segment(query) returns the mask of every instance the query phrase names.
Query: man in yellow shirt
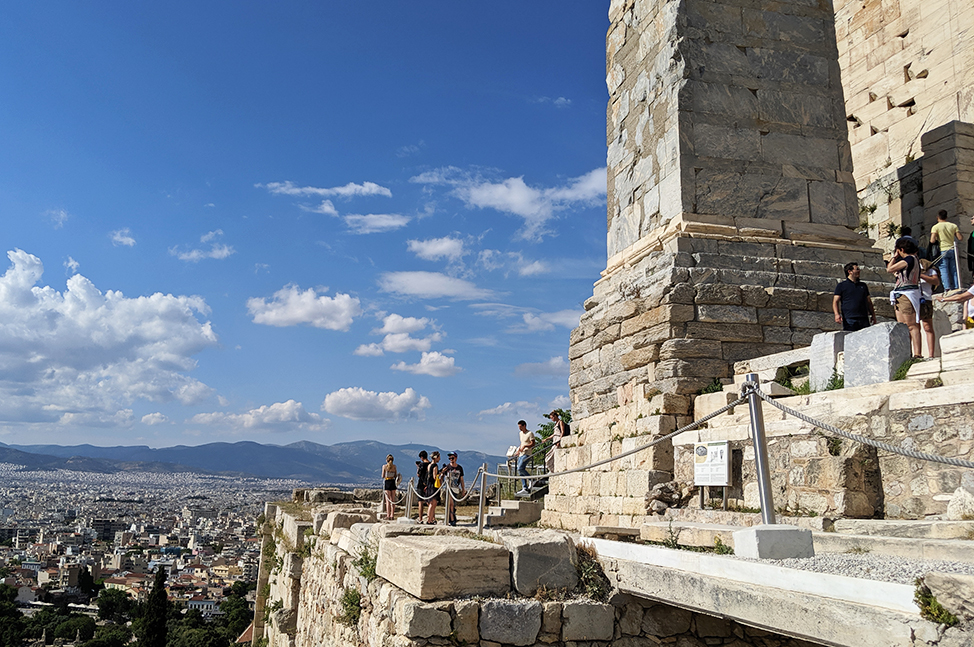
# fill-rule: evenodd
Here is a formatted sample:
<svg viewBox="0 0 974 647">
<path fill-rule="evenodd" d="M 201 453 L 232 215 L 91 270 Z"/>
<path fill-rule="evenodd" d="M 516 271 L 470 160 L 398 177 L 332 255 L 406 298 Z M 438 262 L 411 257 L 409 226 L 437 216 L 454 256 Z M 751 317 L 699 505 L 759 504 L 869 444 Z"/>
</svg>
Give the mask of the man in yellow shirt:
<svg viewBox="0 0 974 647">
<path fill-rule="evenodd" d="M 939 243 L 939 247 L 942 257 L 938 265 L 939 273 L 943 283 L 945 292 L 958 288 L 956 260 L 954 252 L 954 240 L 963 240 L 956 225 L 947 221 L 947 210 L 940 210 L 938 214 L 938 223 L 931 228 L 930 244 Z"/>
</svg>

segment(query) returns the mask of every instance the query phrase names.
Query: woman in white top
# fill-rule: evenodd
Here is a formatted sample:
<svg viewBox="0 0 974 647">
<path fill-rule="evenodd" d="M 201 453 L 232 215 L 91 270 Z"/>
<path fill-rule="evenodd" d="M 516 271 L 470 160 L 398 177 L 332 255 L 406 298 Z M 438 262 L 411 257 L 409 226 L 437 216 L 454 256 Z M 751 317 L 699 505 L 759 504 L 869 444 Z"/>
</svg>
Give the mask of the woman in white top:
<svg viewBox="0 0 974 647">
<path fill-rule="evenodd" d="M 887 272 L 895 275 L 895 286 L 890 295 L 890 300 L 894 307 L 897 321 L 908 325 L 913 357 L 918 359 L 922 354 L 920 327 L 920 305 L 921 295 L 919 283 L 921 266 L 917 254 L 917 246 L 912 238 L 904 237 L 896 241 L 894 252 L 887 266 Z"/>
</svg>

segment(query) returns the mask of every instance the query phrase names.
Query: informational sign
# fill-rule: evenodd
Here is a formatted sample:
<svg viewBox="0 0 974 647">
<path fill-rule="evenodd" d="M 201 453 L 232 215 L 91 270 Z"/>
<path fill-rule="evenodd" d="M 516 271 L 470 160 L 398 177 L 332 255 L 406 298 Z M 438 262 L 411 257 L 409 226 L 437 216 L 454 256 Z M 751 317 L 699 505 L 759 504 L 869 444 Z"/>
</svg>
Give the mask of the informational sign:
<svg viewBox="0 0 974 647">
<path fill-rule="evenodd" d="M 716 441 L 712 442 L 695 443 L 694 450 L 694 484 L 698 486 L 729 486 L 731 473 L 730 466 L 730 451 L 728 441 Z"/>
</svg>

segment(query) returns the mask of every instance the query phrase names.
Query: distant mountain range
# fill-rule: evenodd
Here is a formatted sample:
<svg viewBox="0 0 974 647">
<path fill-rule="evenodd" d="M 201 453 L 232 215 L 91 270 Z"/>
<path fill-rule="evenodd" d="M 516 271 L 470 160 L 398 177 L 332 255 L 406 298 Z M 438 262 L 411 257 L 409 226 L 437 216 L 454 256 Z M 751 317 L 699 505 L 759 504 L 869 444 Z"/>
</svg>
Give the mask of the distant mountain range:
<svg viewBox="0 0 974 647">
<path fill-rule="evenodd" d="M 302 441 L 283 446 L 244 441 L 235 443 L 213 443 L 197 446 L 178 446 L 154 449 L 146 446 L 99 447 L 87 444 L 72 446 L 48 445 L 7 445 L 0 442 L 0 463 L 14 463 L 38 470 L 65 469 L 75 471 L 103 473 L 130 472 L 148 472 L 163 473 L 186 472 L 235 476 L 292 479 L 313 483 L 336 485 L 363 485 L 378 484 L 380 471 L 387 455 L 392 454 L 405 479 L 414 475 L 418 451 L 425 449 L 430 452 L 438 448 L 414 444 L 396 446 L 373 441 L 358 441 L 326 445 Z M 492 468 L 505 461 L 504 457 L 469 451 L 460 451 L 460 462 L 471 474 L 485 461 Z M 447 451 L 440 449 L 444 459 Z"/>
</svg>

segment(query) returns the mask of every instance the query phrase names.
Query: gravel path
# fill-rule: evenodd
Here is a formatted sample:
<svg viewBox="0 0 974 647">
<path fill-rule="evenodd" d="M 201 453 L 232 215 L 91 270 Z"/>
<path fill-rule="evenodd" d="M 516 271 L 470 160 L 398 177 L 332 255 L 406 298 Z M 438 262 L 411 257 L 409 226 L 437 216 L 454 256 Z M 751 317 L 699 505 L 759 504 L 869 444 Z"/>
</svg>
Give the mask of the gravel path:
<svg viewBox="0 0 974 647">
<path fill-rule="evenodd" d="M 796 569 L 859 578 L 913 585 L 916 578 L 928 572 L 933 571 L 974 575 L 974 563 L 959 562 L 946 560 L 923 560 L 875 554 L 821 553 L 812 558 L 804 559 L 760 560 L 750 559 L 746 560 Z"/>
</svg>

